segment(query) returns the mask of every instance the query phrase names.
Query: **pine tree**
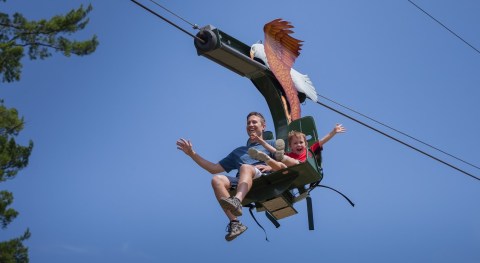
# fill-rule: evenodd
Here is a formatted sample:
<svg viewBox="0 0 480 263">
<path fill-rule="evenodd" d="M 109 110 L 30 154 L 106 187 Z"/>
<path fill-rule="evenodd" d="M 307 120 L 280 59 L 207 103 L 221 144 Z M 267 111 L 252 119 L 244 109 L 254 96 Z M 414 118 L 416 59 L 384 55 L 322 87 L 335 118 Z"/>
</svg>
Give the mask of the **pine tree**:
<svg viewBox="0 0 480 263">
<path fill-rule="evenodd" d="M 18 145 L 14 138 L 19 135 L 24 126 L 24 122 L 23 118 L 19 118 L 17 110 L 13 108 L 8 108 L 4 106 L 3 101 L 0 100 L 0 183 L 13 178 L 17 175 L 19 171 L 27 166 L 29 157 L 33 148 L 33 141 L 29 142 L 28 146 Z M 28 262 L 28 248 L 24 246 L 23 241 L 31 237 L 28 228 L 21 237 L 16 238 L 6 241 L 0 243 L 0 262 L 5 263 L 10 262 L 15 263 L 24 262 Z M 13 194 L 3 189 L 0 193 L 0 225 L 3 230 L 18 216 L 18 212 L 9 206 L 13 203 Z"/>
<path fill-rule="evenodd" d="M 73 9 L 64 15 L 57 15 L 50 18 L 36 21 L 26 19 L 21 13 L 8 14 L 0 12 L 0 74 L 3 82 L 10 82 L 19 81 L 22 73 L 22 60 L 26 52 L 30 60 L 43 59 L 52 56 L 52 51 L 59 52 L 68 57 L 73 54 L 80 56 L 88 55 L 94 52 L 99 43 L 95 35 L 86 41 L 78 41 L 67 38 L 76 32 L 85 28 L 89 22 L 87 15 L 93 9 L 90 4 L 86 9 L 81 6 L 77 9 Z M 24 127 L 24 121 L 15 108 L 7 108 L 0 97 L 0 183 L 15 178 L 20 170 L 26 167 L 33 148 L 32 140 L 25 146 L 18 144 L 15 139 Z M 23 244 L 31 235 L 28 228 L 22 236 L 5 241 L 0 241 L 0 263 L 29 263 L 28 248 Z M 8 207 L 14 202 L 13 194 L 5 190 L 0 190 L 0 230 L 5 229 L 19 214 L 15 209 Z M 1 3 L 7 0 L 0 0 Z"/>
<path fill-rule="evenodd" d="M 67 57 L 73 54 L 80 56 L 88 55 L 94 52 L 99 43 L 95 34 L 91 39 L 83 41 L 76 41 L 65 37 L 85 28 L 89 21 L 87 17 L 88 13 L 93 9 L 90 4 L 86 9 L 81 6 L 77 9 L 70 10 L 66 15 L 56 15 L 49 19 L 43 19 L 36 21 L 26 19 L 21 13 L 15 13 L 11 16 L 5 13 L 0 13 L 0 74 L 3 82 L 11 82 L 20 80 L 22 65 L 21 60 L 27 51 L 28 56 L 31 60 L 48 58 L 52 55 L 52 51 L 60 52 Z"/>
</svg>

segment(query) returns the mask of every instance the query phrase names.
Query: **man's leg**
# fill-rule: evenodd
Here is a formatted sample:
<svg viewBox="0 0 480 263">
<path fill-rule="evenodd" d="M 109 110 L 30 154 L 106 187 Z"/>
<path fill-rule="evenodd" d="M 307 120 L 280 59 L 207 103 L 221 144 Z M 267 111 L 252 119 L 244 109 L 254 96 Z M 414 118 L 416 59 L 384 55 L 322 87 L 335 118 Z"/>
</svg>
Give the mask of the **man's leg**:
<svg viewBox="0 0 480 263">
<path fill-rule="evenodd" d="M 229 223 L 227 226 L 227 232 L 228 232 L 225 236 L 226 241 L 231 241 L 240 235 L 248 228 L 240 222 L 237 217 L 230 210 L 226 208 L 222 205 L 223 210 L 229 219 Z M 230 199 L 230 195 L 228 190 L 231 186 L 230 180 L 226 176 L 222 175 L 215 175 L 212 179 L 212 187 L 214 191 L 216 197 L 218 201 L 222 204 L 222 200 Z M 241 202 L 240 204 L 240 213 L 241 211 Z"/>
<path fill-rule="evenodd" d="M 228 190 L 231 186 L 230 182 L 226 176 L 222 175 L 214 175 L 211 182 L 213 190 L 217 200 L 220 202 L 220 200 L 230 197 L 229 191 Z M 225 209 L 224 210 L 225 214 L 226 214 L 230 221 L 234 220 L 238 218 L 232 214 L 229 210 Z"/>
<path fill-rule="evenodd" d="M 242 201 L 250 189 L 251 188 L 253 179 L 258 171 L 260 176 L 260 173 L 254 166 L 245 164 L 240 167 L 239 172 L 238 180 L 237 191 L 235 196 L 226 198 L 219 195 L 220 199 L 219 200 L 220 204 L 224 210 L 229 211 L 235 216 L 242 216 Z M 217 190 L 220 191 L 221 189 Z"/>
<path fill-rule="evenodd" d="M 253 181 L 253 179 L 256 173 L 255 166 L 245 164 L 240 167 L 239 174 L 239 179 L 237 188 L 237 192 L 235 196 L 236 197 L 241 201 L 243 200 L 251 188 Z"/>
</svg>

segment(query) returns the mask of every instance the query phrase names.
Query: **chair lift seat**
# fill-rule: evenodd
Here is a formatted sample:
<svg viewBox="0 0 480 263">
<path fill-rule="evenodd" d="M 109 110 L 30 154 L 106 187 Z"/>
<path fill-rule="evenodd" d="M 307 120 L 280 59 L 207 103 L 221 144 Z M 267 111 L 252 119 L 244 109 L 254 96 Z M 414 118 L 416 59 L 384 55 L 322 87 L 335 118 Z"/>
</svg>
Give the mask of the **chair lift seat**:
<svg viewBox="0 0 480 263">
<path fill-rule="evenodd" d="M 296 188 L 300 194 L 306 191 L 305 186 L 321 181 L 323 177 L 321 170 L 321 165 L 314 156 L 309 155 L 306 162 L 293 166 L 262 176 L 254 180 L 252 187 L 242 202 L 242 205 L 248 206 L 254 202 L 258 212 L 266 210 L 277 220 L 297 213 L 292 204 L 299 201 L 304 198 L 296 198 L 292 193 Z M 318 140 L 315 123 L 311 116 L 307 116 L 300 119 L 296 120 L 289 124 L 288 129 L 290 131 L 294 130 L 302 132 L 306 135 L 309 147 Z M 286 141 L 287 138 L 281 138 Z M 231 194 L 235 194 L 233 190 Z"/>
</svg>

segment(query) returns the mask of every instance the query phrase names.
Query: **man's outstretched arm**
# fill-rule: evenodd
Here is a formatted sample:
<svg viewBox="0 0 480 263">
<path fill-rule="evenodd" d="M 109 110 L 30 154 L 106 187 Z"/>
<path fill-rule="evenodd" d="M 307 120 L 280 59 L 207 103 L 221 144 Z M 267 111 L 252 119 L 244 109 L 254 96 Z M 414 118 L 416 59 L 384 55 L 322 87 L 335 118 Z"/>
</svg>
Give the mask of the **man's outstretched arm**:
<svg viewBox="0 0 480 263">
<path fill-rule="evenodd" d="M 200 166 L 202 168 L 212 174 L 216 174 L 225 171 L 223 167 L 220 164 L 216 163 L 216 164 L 209 161 L 205 159 L 194 151 L 192 143 L 188 140 L 181 138 L 177 141 L 177 149 L 181 150 Z"/>
</svg>

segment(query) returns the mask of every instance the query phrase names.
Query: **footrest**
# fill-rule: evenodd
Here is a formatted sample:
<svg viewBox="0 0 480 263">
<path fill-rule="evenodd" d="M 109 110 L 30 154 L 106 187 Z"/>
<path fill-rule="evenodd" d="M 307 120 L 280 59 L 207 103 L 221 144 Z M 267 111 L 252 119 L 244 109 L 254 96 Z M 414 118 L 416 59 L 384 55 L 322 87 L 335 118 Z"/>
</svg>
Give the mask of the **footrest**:
<svg viewBox="0 0 480 263">
<path fill-rule="evenodd" d="M 274 218 L 278 220 L 298 213 L 293 206 L 292 199 L 293 201 L 293 196 L 291 196 L 290 192 L 287 191 L 286 193 L 276 197 L 263 202 L 261 202 L 261 204 Z"/>
</svg>

